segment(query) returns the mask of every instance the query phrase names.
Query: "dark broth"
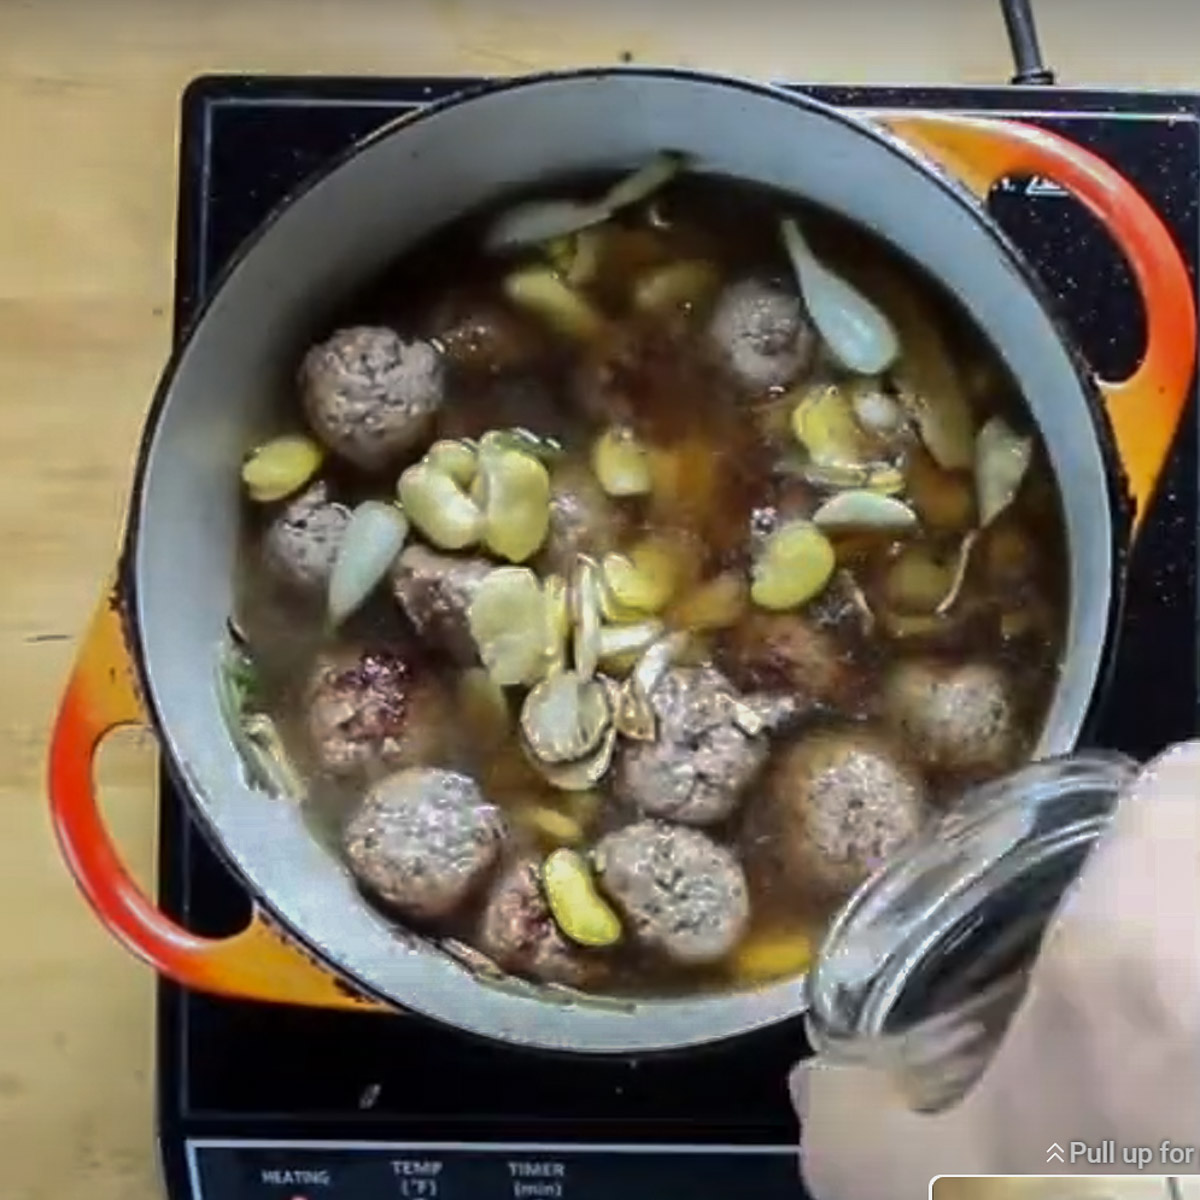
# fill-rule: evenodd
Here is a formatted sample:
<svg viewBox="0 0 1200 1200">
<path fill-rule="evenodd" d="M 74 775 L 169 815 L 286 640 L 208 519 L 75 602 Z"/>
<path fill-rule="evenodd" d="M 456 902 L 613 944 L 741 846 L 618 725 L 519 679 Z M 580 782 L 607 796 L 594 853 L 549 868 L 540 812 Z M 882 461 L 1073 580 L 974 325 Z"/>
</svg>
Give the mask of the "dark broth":
<svg viewBox="0 0 1200 1200">
<path fill-rule="evenodd" d="M 1020 430 L 1029 424 L 1014 384 L 983 337 L 927 279 L 880 242 L 826 214 L 741 183 L 688 177 L 653 202 L 616 219 L 597 277 L 583 290 L 630 340 L 628 420 L 639 437 L 650 446 L 673 448 L 678 469 L 668 502 L 642 498 L 624 502 L 623 545 L 657 532 L 690 537 L 700 576 L 748 568 L 756 513 L 777 511 L 794 480 L 778 464 L 789 455 L 779 389 L 746 399 L 726 379 L 702 337 L 703 321 L 690 310 L 668 319 L 631 316 L 626 302 L 633 278 L 676 258 L 705 259 L 728 281 L 753 275 L 794 287 L 776 235 L 779 212 L 797 212 L 818 255 L 878 301 L 903 329 L 912 299 L 945 347 L 980 422 L 998 412 Z M 909 655 L 993 663 L 1007 671 L 1020 716 L 1012 763 L 1027 756 L 1040 731 L 1057 679 L 1066 607 L 1064 527 L 1056 488 L 1041 445 L 1013 505 L 978 539 L 963 595 L 971 614 L 932 639 L 864 632 L 860 611 L 837 589 L 808 605 L 807 614 L 836 638 L 841 654 L 865 682 L 843 708 L 817 706 L 801 725 L 870 721 L 878 682 L 896 660 Z M 480 301 L 507 309 L 537 348 L 531 367 L 499 372 L 452 371 L 437 437 L 476 437 L 493 428 L 524 427 L 561 441 L 569 469 L 582 469 L 601 425 L 564 400 L 591 351 L 558 339 L 509 306 L 499 284 L 513 262 L 480 252 L 481 232 L 496 208 L 440 231 L 349 299 L 323 333 L 353 325 L 393 326 L 403 337 L 439 338 L 439 314 Z M 339 853 L 341 827 L 372 776 L 338 780 L 317 770 L 302 718 L 305 684 L 317 655 L 335 644 L 391 643 L 412 635 L 386 584 L 333 636 L 327 632 L 319 609 L 298 604 L 264 568 L 258 546 L 266 510 L 250 519 L 238 580 L 238 618 L 257 669 L 259 704 L 276 721 L 293 760 L 310 787 L 305 805 L 316 837 Z M 739 850 L 750 881 L 753 915 L 746 945 L 818 938 L 830 906 L 781 878 L 768 844 L 744 834 L 741 813 L 708 832 Z M 567 811 L 575 801 L 547 785 L 513 739 L 491 750 L 467 717 L 449 722 L 432 764 L 472 774 L 491 801 L 510 809 L 531 801 Z M 604 954 L 610 970 L 600 990 L 623 994 L 662 994 L 750 986 L 781 972 L 736 955 L 719 967 L 700 970 L 671 966 L 626 945 Z M 873 603 L 896 555 L 916 541 L 953 555 L 962 537 L 958 530 L 897 540 L 894 533 L 835 538 L 839 559 Z M 386 476 L 370 476 L 337 464 L 325 474 L 341 501 L 393 497 L 400 463 Z M 635 817 L 605 797 L 602 783 L 587 842 Z M 972 780 L 972 775 L 941 770 L 927 775 L 933 800 L 946 801 Z M 471 941 L 480 901 L 431 932 Z M 508 853 L 546 852 L 555 843 L 516 825 Z M 427 664 L 453 688 L 460 670 L 431 650 Z M 287 396 L 287 427 L 296 426 L 296 398 Z M 720 663 L 721 648 L 733 632 L 709 644 Z M 1018 561 L 1005 579 L 1005 554 Z M 753 787 L 746 806 L 762 802 Z"/>
</svg>

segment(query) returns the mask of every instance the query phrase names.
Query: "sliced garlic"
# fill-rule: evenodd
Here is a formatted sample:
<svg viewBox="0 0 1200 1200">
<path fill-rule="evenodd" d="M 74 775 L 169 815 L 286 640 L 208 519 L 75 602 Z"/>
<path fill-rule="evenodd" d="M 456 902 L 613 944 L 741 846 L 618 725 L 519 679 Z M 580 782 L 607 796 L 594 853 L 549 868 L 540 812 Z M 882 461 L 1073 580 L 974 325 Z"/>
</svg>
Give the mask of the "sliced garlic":
<svg viewBox="0 0 1200 1200">
<path fill-rule="evenodd" d="M 630 678 L 647 697 L 652 695 L 668 669 L 681 658 L 692 641 L 687 632 L 677 631 L 663 637 L 648 648 L 639 661 Z"/>
<path fill-rule="evenodd" d="M 547 666 L 545 597 L 537 577 L 527 568 L 501 567 L 488 574 L 477 587 L 467 613 L 469 628 L 483 663 L 493 681 L 500 686 L 513 686 L 533 683 L 540 679 Z"/>
<path fill-rule="evenodd" d="M 526 744 L 538 763 L 557 764 L 575 761 L 587 755 L 598 746 L 611 723 L 611 710 L 607 690 L 599 680 L 583 678 L 574 671 L 563 671 L 542 681 L 529 692 L 522 707 L 520 721 Z"/>
<path fill-rule="evenodd" d="M 647 694 L 632 676 L 619 688 L 613 708 L 613 719 L 614 727 L 620 735 L 631 740 L 652 741 L 657 740 L 657 715 Z"/>
<path fill-rule="evenodd" d="M 592 469 L 604 491 L 613 497 L 630 497 L 649 493 L 652 486 L 651 456 L 630 430 L 618 427 L 609 430 L 600 436 L 593 445 L 591 457 Z"/>
<path fill-rule="evenodd" d="M 242 466 L 241 477 L 249 497 L 257 503 L 270 503 L 284 499 L 298 491 L 316 474 L 324 459 L 324 450 L 316 441 L 301 435 L 286 435 L 272 439 L 255 449 Z"/>
<path fill-rule="evenodd" d="M 520 270 L 508 276 L 504 281 L 504 292 L 511 302 L 538 317 L 558 334 L 575 341 L 590 341 L 598 339 L 606 327 L 605 319 L 583 296 L 568 285 L 553 270 L 532 267 Z"/>
<path fill-rule="evenodd" d="M 599 661 L 601 618 L 601 590 L 598 567 L 591 558 L 581 557 L 576 564 L 570 588 L 570 608 L 573 627 L 573 657 L 575 670 L 583 678 L 590 679 L 595 672 Z"/>
<path fill-rule="evenodd" d="M 990 418 L 979 431 L 975 446 L 975 465 L 979 527 L 984 529 L 1013 502 L 1028 471 L 1033 456 L 1033 440 L 1016 434 L 999 416 Z"/>
<path fill-rule="evenodd" d="M 447 550 L 464 549 L 477 543 L 483 530 L 483 515 L 479 508 L 451 477 L 426 462 L 420 462 L 405 470 L 400 477 L 397 490 L 406 515 L 426 539 L 439 548 Z"/>
<path fill-rule="evenodd" d="M 559 929 L 570 940 L 585 947 L 602 948 L 614 945 L 621 940 L 623 930 L 619 917 L 600 894 L 591 870 L 585 858 L 574 850 L 560 849 L 551 854 L 542 865 L 541 880 L 548 907 Z"/>
<path fill-rule="evenodd" d="M 385 576 L 403 546 L 409 530 L 408 520 L 395 504 L 368 500 L 359 505 L 352 514 L 338 547 L 329 579 L 327 609 L 330 622 L 336 627 L 362 605 Z"/>
<path fill-rule="evenodd" d="M 618 731 L 611 725 L 599 744 L 590 754 L 570 763 L 554 764 L 535 762 L 536 767 L 548 784 L 558 790 L 568 792 L 589 792 L 604 777 L 612 763 Z"/>
<path fill-rule="evenodd" d="M 812 523 L 823 531 L 874 530 L 878 531 L 907 532 L 920 525 L 916 513 L 900 499 L 869 490 L 853 490 L 839 493 L 823 503 L 813 516 Z"/>
<path fill-rule="evenodd" d="M 839 464 L 822 464 L 811 462 L 803 465 L 798 473 L 804 480 L 819 488 L 832 491 L 843 490 L 870 490 L 886 495 L 895 495 L 905 491 L 906 480 L 900 469 L 891 464 L 883 463 L 857 465 Z"/>
<path fill-rule="evenodd" d="M 543 589 L 546 635 L 546 648 L 547 670 L 554 673 L 566 667 L 567 644 L 571 630 L 571 622 L 569 604 L 569 586 L 564 578 L 556 574 L 551 574 L 544 580 Z"/>
<path fill-rule="evenodd" d="M 805 521 L 794 521 L 784 525 L 768 538 L 752 569 L 751 598 L 759 607 L 774 611 L 786 611 L 803 605 L 823 591 L 833 574 L 836 564 L 835 552 L 827 537 L 814 525 Z"/>
<path fill-rule="evenodd" d="M 475 494 L 484 511 L 483 542 L 491 552 L 514 563 L 525 562 L 540 549 L 548 533 L 550 518 L 550 477 L 544 465 L 524 452 L 485 444 L 480 447 Z"/>
<path fill-rule="evenodd" d="M 639 623 L 605 627 L 600 630 L 598 655 L 601 663 L 608 665 L 614 660 L 623 660 L 626 656 L 640 654 L 662 635 L 663 629 L 662 622 L 655 620 L 646 620 Z"/>
</svg>

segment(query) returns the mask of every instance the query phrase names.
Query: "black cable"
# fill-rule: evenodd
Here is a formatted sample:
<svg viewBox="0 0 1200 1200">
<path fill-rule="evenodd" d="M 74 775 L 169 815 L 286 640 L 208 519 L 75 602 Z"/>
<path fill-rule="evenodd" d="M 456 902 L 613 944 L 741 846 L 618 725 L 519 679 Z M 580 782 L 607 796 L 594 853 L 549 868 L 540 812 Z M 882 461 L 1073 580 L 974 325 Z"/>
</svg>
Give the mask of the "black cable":
<svg viewBox="0 0 1200 1200">
<path fill-rule="evenodd" d="M 1054 73 L 1043 64 L 1034 18 L 1029 0 L 1001 0 L 1001 7 L 1016 69 L 1010 82 L 1021 85 L 1051 85 L 1055 83 Z"/>
</svg>

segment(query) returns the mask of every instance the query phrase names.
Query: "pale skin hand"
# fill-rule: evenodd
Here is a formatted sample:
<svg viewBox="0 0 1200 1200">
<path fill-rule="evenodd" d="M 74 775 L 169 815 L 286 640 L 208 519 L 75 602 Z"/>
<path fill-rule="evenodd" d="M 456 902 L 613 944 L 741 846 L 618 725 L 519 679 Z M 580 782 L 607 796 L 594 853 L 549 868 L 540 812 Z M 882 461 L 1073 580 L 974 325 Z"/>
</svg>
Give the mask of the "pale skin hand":
<svg viewBox="0 0 1200 1200">
<path fill-rule="evenodd" d="M 1179 1175 L 1200 1172 L 1200 742 L 1176 747 L 1144 768 L 1047 932 L 1026 996 L 984 1077 L 961 1103 L 942 1114 L 922 1115 L 909 1111 L 888 1080 L 866 1069 L 805 1062 L 792 1074 L 792 1089 L 802 1126 L 801 1159 L 806 1183 L 818 1200 L 918 1200 L 935 1174 L 1107 1174 L 1122 1170 L 1121 1147 L 1153 1146 L 1156 1160 L 1144 1172 Z M 1078 1141 L 1097 1146 L 1105 1139 L 1116 1141 L 1118 1164 L 1046 1164 L 1047 1146 Z M 1164 1139 L 1178 1147 L 1195 1147 L 1191 1163 L 1157 1161 Z"/>
</svg>

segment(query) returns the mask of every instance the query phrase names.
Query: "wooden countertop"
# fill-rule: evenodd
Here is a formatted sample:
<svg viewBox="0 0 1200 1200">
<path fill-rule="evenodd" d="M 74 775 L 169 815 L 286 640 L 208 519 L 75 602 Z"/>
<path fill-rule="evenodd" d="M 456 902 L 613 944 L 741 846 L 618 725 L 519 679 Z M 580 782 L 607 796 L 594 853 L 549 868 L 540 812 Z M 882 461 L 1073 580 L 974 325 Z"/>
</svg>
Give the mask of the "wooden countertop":
<svg viewBox="0 0 1200 1200">
<path fill-rule="evenodd" d="M 870 0 L 838 5 L 817 0 L 752 0 L 734 5 L 634 0 L 339 0 L 92 0 L 73 4 L 7 0 L 0 9 L 0 399 L 5 416 L 0 451 L 8 501 L 0 510 L 0 623 L 0 1183 L 4 1200 L 148 1200 L 159 1195 L 151 1135 L 151 979 L 92 920 L 60 865 L 44 814 L 44 744 L 73 644 L 111 564 L 139 427 L 169 339 L 177 101 L 190 77 L 209 71 L 504 74 L 557 65 L 633 58 L 824 81 L 999 82 L 1011 72 L 996 4 L 947 0 Z M 1040 0 L 1045 53 L 1066 82 L 1199 86 L 1200 9 L 1171 0 L 1097 4 L 1094 0 Z M 130 735 L 107 746 L 101 771 L 108 811 L 135 868 L 148 873 L 153 839 L 152 748 L 146 735 Z"/>
</svg>

